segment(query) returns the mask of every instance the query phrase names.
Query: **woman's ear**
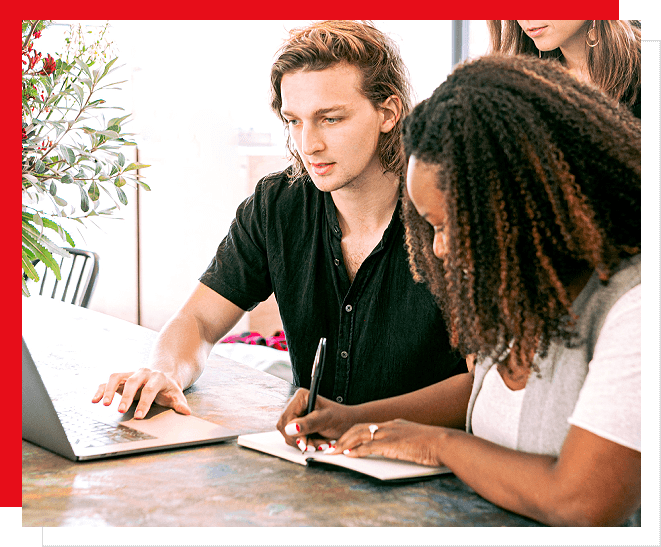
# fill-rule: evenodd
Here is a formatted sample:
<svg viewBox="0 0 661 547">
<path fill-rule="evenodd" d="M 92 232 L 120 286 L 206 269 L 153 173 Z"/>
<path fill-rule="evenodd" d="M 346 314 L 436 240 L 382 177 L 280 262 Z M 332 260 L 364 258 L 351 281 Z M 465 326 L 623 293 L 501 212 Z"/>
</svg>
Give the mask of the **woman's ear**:
<svg viewBox="0 0 661 547">
<path fill-rule="evenodd" d="M 396 95 L 390 95 L 379 107 L 382 115 L 381 130 L 382 133 L 387 133 L 394 128 L 401 116 L 402 110 L 402 103 L 400 98 Z"/>
</svg>

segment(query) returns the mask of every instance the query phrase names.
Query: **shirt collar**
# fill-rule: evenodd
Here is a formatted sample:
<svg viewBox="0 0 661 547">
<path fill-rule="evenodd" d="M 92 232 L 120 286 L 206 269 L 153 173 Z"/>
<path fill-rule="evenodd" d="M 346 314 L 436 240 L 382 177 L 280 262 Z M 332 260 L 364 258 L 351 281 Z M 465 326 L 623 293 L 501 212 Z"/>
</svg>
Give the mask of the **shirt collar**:
<svg viewBox="0 0 661 547">
<path fill-rule="evenodd" d="M 325 209 L 328 225 L 332 235 L 340 241 L 342 237 L 342 232 L 337 217 L 335 205 L 330 192 L 322 192 L 324 201 Z M 401 204 L 401 192 L 389 224 L 385 231 L 381 240 L 374 250 L 376 251 L 381 249 L 392 232 L 396 231 L 397 227 L 401 224 L 400 214 Z"/>
</svg>

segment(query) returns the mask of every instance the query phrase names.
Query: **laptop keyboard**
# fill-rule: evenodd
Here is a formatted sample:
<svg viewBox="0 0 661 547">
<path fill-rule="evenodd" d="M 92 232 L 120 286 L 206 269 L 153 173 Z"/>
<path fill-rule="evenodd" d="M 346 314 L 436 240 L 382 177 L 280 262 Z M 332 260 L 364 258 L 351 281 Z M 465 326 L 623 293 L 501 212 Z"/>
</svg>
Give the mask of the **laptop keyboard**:
<svg viewBox="0 0 661 547">
<path fill-rule="evenodd" d="M 153 439 L 156 437 L 117 423 L 108 424 L 80 413 L 79 409 L 57 410 L 58 415 L 68 437 L 74 445 L 86 448 L 128 442 Z"/>
</svg>

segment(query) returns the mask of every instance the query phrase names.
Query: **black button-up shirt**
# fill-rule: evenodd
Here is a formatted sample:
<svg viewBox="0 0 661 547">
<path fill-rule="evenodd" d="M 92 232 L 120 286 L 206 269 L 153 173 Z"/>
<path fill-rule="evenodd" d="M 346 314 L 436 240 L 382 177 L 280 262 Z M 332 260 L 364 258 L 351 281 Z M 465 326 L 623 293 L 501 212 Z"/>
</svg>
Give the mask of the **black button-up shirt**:
<svg viewBox="0 0 661 547">
<path fill-rule="evenodd" d="M 404 244 L 404 228 L 399 216 L 399 204 L 380 242 L 360 267 L 352 284 L 345 269 L 341 247 L 342 235 L 331 194 L 319 191 L 308 177 L 291 183 L 284 172 L 264 177 L 258 184 L 254 194 L 242 203 L 226 237 L 219 246 L 216 255 L 200 281 L 247 312 L 275 292 L 292 362 L 294 384 L 309 388 L 312 364 L 320 337 L 327 337 L 326 361 L 319 394 L 341 403 L 354 404 L 411 392 L 466 370 L 465 361 L 451 351 L 442 314 L 426 287 L 413 281 Z"/>
</svg>

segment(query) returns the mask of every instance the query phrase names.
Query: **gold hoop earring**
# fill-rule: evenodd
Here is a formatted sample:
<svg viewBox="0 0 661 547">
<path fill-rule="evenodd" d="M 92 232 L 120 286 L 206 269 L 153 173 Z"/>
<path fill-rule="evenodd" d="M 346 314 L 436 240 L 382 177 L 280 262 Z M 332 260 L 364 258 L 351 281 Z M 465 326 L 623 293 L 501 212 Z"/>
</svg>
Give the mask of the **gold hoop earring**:
<svg viewBox="0 0 661 547">
<path fill-rule="evenodd" d="M 588 31 L 586 35 L 586 43 L 590 48 L 594 48 L 599 44 L 599 40 L 597 36 L 596 26 L 596 22 L 594 19 L 591 27 Z"/>
</svg>

